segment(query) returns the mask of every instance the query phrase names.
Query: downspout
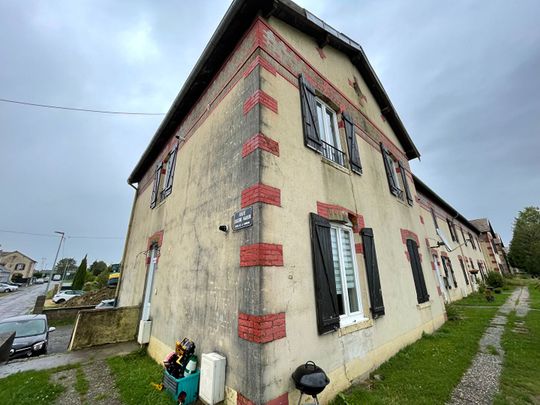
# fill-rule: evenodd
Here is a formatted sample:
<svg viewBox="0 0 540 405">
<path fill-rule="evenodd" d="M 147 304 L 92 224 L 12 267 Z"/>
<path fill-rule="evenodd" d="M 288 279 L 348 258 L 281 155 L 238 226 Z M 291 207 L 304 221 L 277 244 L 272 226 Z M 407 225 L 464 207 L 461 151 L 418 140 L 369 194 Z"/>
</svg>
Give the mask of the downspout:
<svg viewBox="0 0 540 405">
<path fill-rule="evenodd" d="M 122 256 L 120 270 L 120 274 L 117 285 L 115 293 L 115 307 L 119 306 L 118 305 L 118 298 L 121 286 L 124 270 L 125 260 L 128 242 L 131 231 L 134 215 L 136 200 L 137 200 L 138 188 L 128 181 L 128 185 L 134 189 L 135 191 L 133 200 L 131 213 L 126 236 L 124 244 L 124 247 Z"/>
</svg>

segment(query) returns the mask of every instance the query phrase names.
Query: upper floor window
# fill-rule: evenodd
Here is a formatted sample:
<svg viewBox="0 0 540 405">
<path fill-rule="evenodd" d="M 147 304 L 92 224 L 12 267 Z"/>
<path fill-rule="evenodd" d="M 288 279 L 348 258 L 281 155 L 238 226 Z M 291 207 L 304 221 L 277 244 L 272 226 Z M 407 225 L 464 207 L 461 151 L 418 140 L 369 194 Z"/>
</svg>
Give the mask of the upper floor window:
<svg viewBox="0 0 540 405">
<path fill-rule="evenodd" d="M 383 156 L 383 160 L 390 190 L 391 193 L 400 199 L 406 198 L 409 205 L 413 205 L 413 198 L 408 183 L 405 165 L 394 156 L 382 142 L 381 145 L 381 151 Z"/>
<path fill-rule="evenodd" d="M 304 140 L 306 146 L 322 154 L 325 158 L 343 166 L 347 165 L 346 156 L 342 147 L 338 126 L 336 110 L 323 100 L 303 75 L 300 75 L 299 82 Z M 344 112 L 343 117 L 345 136 L 349 154 L 349 166 L 352 171 L 358 174 L 362 173 L 360 158 L 353 119 L 351 115 Z"/>
<path fill-rule="evenodd" d="M 471 245 L 474 251 L 475 249 L 476 251 L 476 247 L 473 236 L 472 235 L 469 231 L 468 234 L 470 243 L 471 241 Z"/>
<path fill-rule="evenodd" d="M 25 264 L 23 263 L 17 263 L 15 267 L 15 270 L 24 270 L 25 268 Z"/>
<path fill-rule="evenodd" d="M 461 231 L 462 238 L 464 241 L 465 246 L 467 246 L 467 240 L 464 234 L 463 228 L 460 227 L 460 231 Z"/>
<path fill-rule="evenodd" d="M 335 111 L 321 100 L 317 97 L 316 102 L 317 119 L 322 145 L 322 153 L 324 157 L 337 163 L 340 165 L 344 166 L 344 154 L 342 151 L 340 139 L 338 130 L 337 119 Z"/>
<path fill-rule="evenodd" d="M 178 145 L 167 154 L 164 160 L 158 163 L 155 170 L 153 188 L 150 207 L 154 209 L 155 205 L 163 200 L 172 193 L 172 189 L 177 152 L 178 150 Z"/>
</svg>

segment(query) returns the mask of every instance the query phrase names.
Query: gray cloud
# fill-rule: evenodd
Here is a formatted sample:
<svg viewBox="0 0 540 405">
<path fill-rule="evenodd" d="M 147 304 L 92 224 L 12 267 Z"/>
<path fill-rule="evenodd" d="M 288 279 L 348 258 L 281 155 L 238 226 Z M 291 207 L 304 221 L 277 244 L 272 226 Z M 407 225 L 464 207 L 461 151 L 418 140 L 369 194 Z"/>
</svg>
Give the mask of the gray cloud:
<svg viewBox="0 0 540 405">
<path fill-rule="evenodd" d="M 361 2 L 353 1 L 327 2 L 319 1 L 299 3 L 362 44 L 422 155 L 422 161 L 413 163 L 415 172 L 468 218 L 488 216 L 506 241 L 510 241 L 512 217 L 526 204 L 540 204 L 540 183 L 538 169 L 540 98 L 540 33 L 535 16 L 540 15 L 540 3 L 535 1 L 445 2 Z M 0 71 L 0 97 L 71 106 L 133 111 L 166 112 L 228 6 L 228 1 L 175 2 L 79 1 L 48 2 L 11 0 L 0 3 L 0 25 L 2 64 Z M 0 229 L 47 233 L 60 229 L 71 235 L 125 236 L 133 194 L 126 184 L 127 177 L 160 122 L 161 117 L 113 116 L 39 109 L 0 103 L 0 155 L 2 159 L 0 211 Z M 123 240 L 68 239 L 64 254 L 79 259 L 84 255 L 113 262 L 121 258 Z M 52 265 L 57 239 L 0 233 L 2 249 L 21 249 L 38 260 L 43 256 Z"/>
</svg>

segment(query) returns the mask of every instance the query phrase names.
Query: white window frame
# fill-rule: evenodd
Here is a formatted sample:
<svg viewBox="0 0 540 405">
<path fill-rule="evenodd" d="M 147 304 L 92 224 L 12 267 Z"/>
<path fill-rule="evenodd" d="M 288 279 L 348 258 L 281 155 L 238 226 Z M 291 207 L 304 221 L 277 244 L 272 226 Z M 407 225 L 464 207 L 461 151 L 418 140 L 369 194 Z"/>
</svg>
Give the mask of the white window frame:
<svg viewBox="0 0 540 405">
<path fill-rule="evenodd" d="M 346 327 L 354 324 L 368 319 L 364 315 L 362 301 L 362 295 L 360 287 L 359 272 L 356 257 L 354 242 L 354 233 L 351 226 L 343 225 L 335 223 L 331 223 L 331 228 L 336 231 L 337 246 L 339 257 L 342 288 L 342 294 L 344 301 L 345 314 L 340 315 L 340 328 Z M 350 244 L 353 269 L 358 300 L 358 311 L 351 313 L 350 310 L 350 305 L 347 284 L 345 269 L 343 264 L 344 260 L 341 233 L 345 231 L 350 233 Z"/>
<path fill-rule="evenodd" d="M 328 112 L 332 116 L 332 120 L 334 129 L 334 133 L 329 134 L 327 131 L 332 130 L 325 125 L 321 128 L 319 124 L 319 129 L 322 141 L 336 149 L 340 152 L 336 158 L 336 160 L 329 156 L 324 153 L 324 148 L 322 153 L 325 158 L 329 160 L 337 163 L 343 166 L 344 164 L 344 157 L 345 155 L 341 146 L 341 142 L 338 124 L 337 119 L 337 115 L 334 109 L 327 104 L 319 98 L 316 98 L 316 109 L 318 124 L 322 121 L 323 125 L 327 123 L 324 114 L 319 121 L 319 104 L 321 109 L 324 113 Z"/>
<path fill-rule="evenodd" d="M 176 150 L 174 149 L 167 155 L 167 159 L 165 163 L 165 172 L 163 175 L 163 183 L 161 188 L 160 193 L 166 191 L 167 187 L 168 178 L 173 168 L 172 169 L 173 154 L 174 154 Z"/>
</svg>

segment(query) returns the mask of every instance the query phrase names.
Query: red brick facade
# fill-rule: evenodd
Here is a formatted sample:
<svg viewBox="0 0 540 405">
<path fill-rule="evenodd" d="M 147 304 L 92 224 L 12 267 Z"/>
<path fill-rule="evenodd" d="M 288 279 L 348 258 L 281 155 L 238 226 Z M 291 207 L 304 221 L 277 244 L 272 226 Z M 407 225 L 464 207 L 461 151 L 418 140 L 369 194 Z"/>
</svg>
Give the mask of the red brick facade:
<svg viewBox="0 0 540 405">
<path fill-rule="evenodd" d="M 240 338 L 256 343 L 266 343 L 286 337 L 286 328 L 285 313 L 270 314 L 264 315 L 252 315 L 243 313 L 239 313 L 238 318 L 238 334 Z"/>
<path fill-rule="evenodd" d="M 244 114 L 247 114 L 255 105 L 260 104 L 266 107 L 272 111 L 278 114 L 278 105 L 277 100 L 270 96 L 262 90 L 258 90 L 246 100 L 244 104 L 243 111 Z"/>
<path fill-rule="evenodd" d="M 259 55 L 257 55 L 253 62 L 249 65 L 247 69 L 244 73 L 244 77 L 246 77 L 256 68 L 254 67 L 260 66 L 266 70 L 270 73 L 275 76 L 276 74 L 276 69 L 270 62 L 263 58 Z"/>
<path fill-rule="evenodd" d="M 280 189 L 263 184 L 259 183 L 252 186 L 242 191 L 241 198 L 241 207 L 244 208 L 248 206 L 258 202 L 277 206 L 281 206 L 281 193 Z"/>
<path fill-rule="evenodd" d="M 242 157 L 245 157 L 257 149 L 261 149 L 273 154 L 276 156 L 279 156 L 279 143 L 269 138 L 261 133 L 257 133 L 250 138 L 243 144 L 242 151 Z"/>
<path fill-rule="evenodd" d="M 329 219 L 332 212 L 341 213 L 346 213 L 353 225 L 353 232 L 358 233 L 361 229 L 365 227 L 365 223 L 364 218 L 361 214 L 356 213 L 344 207 L 338 205 L 330 204 L 325 203 L 317 201 L 317 214 L 325 218 Z"/>
<path fill-rule="evenodd" d="M 250 245 L 241 246 L 240 251 L 240 267 L 261 266 L 283 266 L 283 249 L 281 244 L 258 243 Z"/>
</svg>

